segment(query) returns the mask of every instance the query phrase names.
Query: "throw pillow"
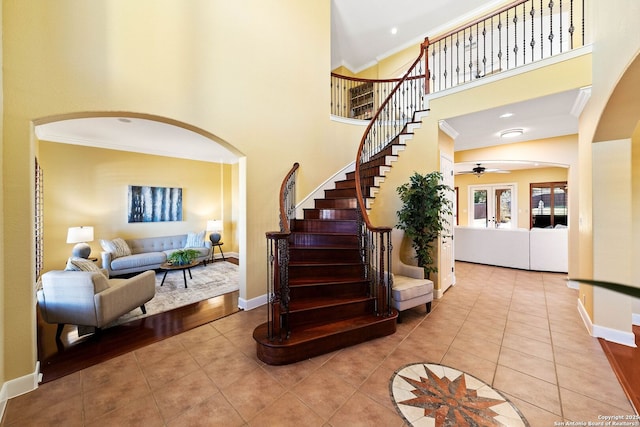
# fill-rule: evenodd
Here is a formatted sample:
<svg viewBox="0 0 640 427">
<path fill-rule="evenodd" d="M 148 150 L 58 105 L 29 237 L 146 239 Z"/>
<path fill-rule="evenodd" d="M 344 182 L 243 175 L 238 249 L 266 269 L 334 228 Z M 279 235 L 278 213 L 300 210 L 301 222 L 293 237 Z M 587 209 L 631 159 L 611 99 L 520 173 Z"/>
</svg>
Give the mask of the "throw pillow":
<svg viewBox="0 0 640 427">
<path fill-rule="evenodd" d="M 205 246 L 204 237 L 206 231 L 204 230 L 198 233 L 188 233 L 185 248 L 196 248 L 203 247 Z"/>
<path fill-rule="evenodd" d="M 100 243 L 104 251 L 111 253 L 114 259 L 120 257 L 131 255 L 131 251 L 128 245 L 124 239 L 120 238 L 116 238 L 112 240 L 101 240 Z"/>
<path fill-rule="evenodd" d="M 70 257 L 67 262 L 65 270 L 68 271 L 82 271 L 97 272 L 101 272 L 100 268 L 92 261 L 83 258 L 75 257 Z"/>
</svg>

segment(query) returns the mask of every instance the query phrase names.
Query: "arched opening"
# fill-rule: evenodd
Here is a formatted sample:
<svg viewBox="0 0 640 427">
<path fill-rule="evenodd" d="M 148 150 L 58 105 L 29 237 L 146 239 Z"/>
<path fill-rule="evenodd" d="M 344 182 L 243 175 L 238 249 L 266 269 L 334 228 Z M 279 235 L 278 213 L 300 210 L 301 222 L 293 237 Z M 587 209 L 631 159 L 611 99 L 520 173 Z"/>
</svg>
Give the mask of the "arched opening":
<svg viewBox="0 0 640 427">
<path fill-rule="evenodd" d="M 43 270 L 64 269 L 72 246 L 66 240 L 68 227 L 90 225 L 95 229 L 91 258 L 102 268 L 100 239 L 127 238 L 151 238 L 206 230 L 205 239 L 212 230 L 207 230 L 207 223 L 214 220 L 223 224 L 221 232 L 226 257 L 241 259 L 245 250 L 240 231 L 246 226 L 245 202 L 242 198 L 245 181 L 244 156 L 229 143 L 198 127 L 163 117 L 127 112 L 90 112 L 47 117 L 34 121 L 36 138 L 36 155 L 41 166 L 44 192 L 42 214 L 44 218 Z M 130 223 L 127 217 L 128 201 L 127 188 L 131 185 L 180 188 L 182 192 L 182 216 L 180 220 L 143 223 Z M 246 293 L 245 273 L 237 272 L 235 276 L 240 296 Z M 210 261 L 219 261 L 223 252 L 214 252 Z M 168 307 L 174 308 L 192 300 L 184 300 Z M 175 280 L 182 284 L 182 273 L 178 272 Z M 239 270 L 243 263 L 236 262 Z"/>
</svg>

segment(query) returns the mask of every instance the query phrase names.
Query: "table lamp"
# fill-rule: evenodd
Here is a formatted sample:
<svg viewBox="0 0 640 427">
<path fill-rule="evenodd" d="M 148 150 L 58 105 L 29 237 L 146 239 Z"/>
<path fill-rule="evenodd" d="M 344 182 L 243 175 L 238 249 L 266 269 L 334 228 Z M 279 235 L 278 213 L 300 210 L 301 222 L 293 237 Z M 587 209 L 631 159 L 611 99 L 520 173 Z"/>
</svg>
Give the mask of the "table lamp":
<svg viewBox="0 0 640 427">
<path fill-rule="evenodd" d="M 81 226 L 77 227 L 70 227 L 68 230 L 67 239 L 66 243 L 76 243 L 72 250 L 72 257 L 88 258 L 91 252 L 91 247 L 86 243 L 94 240 L 94 230 L 92 226 Z"/>
<path fill-rule="evenodd" d="M 222 231 L 223 225 L 222 220 L 208 220 L 207 223 L 207 231 L 211 231 L 209 238 L 214 245 L 220 242 L 221 236 L 220 232 Z"/>
</svg>

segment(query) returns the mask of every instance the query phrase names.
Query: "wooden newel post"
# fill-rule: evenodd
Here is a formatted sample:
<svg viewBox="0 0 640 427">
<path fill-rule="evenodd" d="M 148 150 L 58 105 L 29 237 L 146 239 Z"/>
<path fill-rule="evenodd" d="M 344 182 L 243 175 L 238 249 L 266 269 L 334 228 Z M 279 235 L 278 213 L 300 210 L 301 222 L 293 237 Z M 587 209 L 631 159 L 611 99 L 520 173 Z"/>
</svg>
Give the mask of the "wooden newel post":
<svg viewBox="0 0 640 427">
<path fill-rule="evenodd" d="M 425 77 L 425 94 L 430 94 L 430 80 L 431 78 L 429 68 L 429 48 L 430 42 L 427 36 L 421 45 L 421 47 L 424 51 L 424 55 Z"/>
</svg>

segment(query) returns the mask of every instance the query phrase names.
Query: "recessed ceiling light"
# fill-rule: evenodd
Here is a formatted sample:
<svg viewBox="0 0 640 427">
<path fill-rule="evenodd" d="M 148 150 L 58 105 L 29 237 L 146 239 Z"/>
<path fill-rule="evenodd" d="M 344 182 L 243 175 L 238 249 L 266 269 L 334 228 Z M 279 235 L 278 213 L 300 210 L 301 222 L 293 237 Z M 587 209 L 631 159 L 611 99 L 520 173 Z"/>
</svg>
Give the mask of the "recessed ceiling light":
<svg viewBox="0 0 640 427">
<path fill-rule="evenodd" d="M 398 30 L 397 27 L 392 27 L 390 31 L 392 35 L 395 35 L 396 34 Z"/>
<path fill-rule="evenodd" d="M 500 135 L 501 138 L 510 138 L 522 135 L 524 131 L 523 129 L 509 129 L 501 132 Z"/>
<path fill-rule="evenodd" d="M 118 118 L 117 120 L 123 123 L 131 123 L 131 120 L 127 118 Z"/>
<path fill-rule="evenodd" d="M 508 118 L 513 116 L 515 114 L 508 112 L 506 113 L 505 113 L 499 116 L 501 118 Z"/>
</svg>

